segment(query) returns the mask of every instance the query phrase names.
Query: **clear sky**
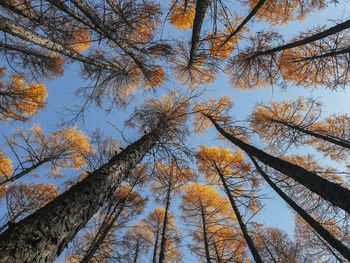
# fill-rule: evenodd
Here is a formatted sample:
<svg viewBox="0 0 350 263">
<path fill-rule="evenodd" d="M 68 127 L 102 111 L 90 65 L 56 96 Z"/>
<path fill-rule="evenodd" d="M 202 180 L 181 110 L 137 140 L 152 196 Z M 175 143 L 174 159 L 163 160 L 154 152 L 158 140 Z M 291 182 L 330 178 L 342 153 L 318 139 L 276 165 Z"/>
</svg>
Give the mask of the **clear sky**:
<svg viewBox="0 0 350 263">
<path fill-rule="evenodd" d="M 282 90 L 277 86 L 264 89 L 249 91 L 244 91 L 232 88 L 226 76 L 221 73 L 213 84 L 207 88 L 205 97 L 211 97 L 218 98 L 224 95 L 232 97 L 234 102 L 232 114 L 236 119 L 244 119 L 252 110 L 255 103 L 272 99 L 280 100 L 285 99 L 293 99 L 301 96 L 308 97 L 313 96 L 323 101 L 328 113 L 339 112 L 350 112 L 350 89 L 331 91 L 323 88 L 311 89 L 304 89 L 291 86 L 286 90 Z M 9 122 L 0 124 L 2 134 L 9 136 L 17 127 L 31 127 L 33 123 L 40 123 L 47 133 L 56 129 L 61 117 L 68 119 L 65 115 L 64 107 L 70 107 L 76 103 L 82 103 L 74 96 L 74 91 L 85 84 L 79 75 L 79 65 L 75 63 L 66 66 L 64 76 L 51 81 L 46 82 L 49 95 L 47 107 L 39 114 L 33 117 L 31 121 L 24 123 Z M 102 110 L 92 106 L 86 116 L 84 123 L 80 122 L 75 124 L 84 131 L 90 133 L 96 129 L 100 129 L 107 135 L 120 136 L 109 123 L 113 123 L 117 128 L 123 129 L 123 122 L 132 111 L 134 107 L 143 101 L 143 95 L 138 95 L 135 101 L 124 110 L 117 110 L 107 114 Z M 349 18 L 350 4 L 346 1 L 340 1 L 341 3 L 324 11 L 316 12 L 302 22 L 298 21 L 274 28 L 288 38 L 294 36 L 299 32 L 310 27 L 329 23 L 333 23 L 329 20 L 340 18 L 344 20 Z M 264 201 L 265 207 L 253 220 L 263 223 L 269 226 L 278 227 L 292 234 L 294 226 L 293 215 L 283 202 L 269 190 L 262 190 L 272 198 Z M 210 146 L 221 144 L 216 139 L 217 133 L 212 129 L 203 135 L 194 135 L 187 140 L 193 148 L 203 143 Z M 168 26 L 164 26 L 163 38 L 170 36 L 179 39 L 183 38 L 189 40 L 190 32 L 183 32 Z M 196 262 L 196 260 L 184 246 L 184 262 Z M 124 135 L 131 141 L 136 140 L 139 136 L 129 129 Z M 169 78 L 168 88 L 175 87 L 177 82 L 173 78 Z M 176 216 L 181 216 L 175 202 L 171 207 Z M 145 216 L 155 205 L 150 197 L 150 203 L 144 214 Z M 243 16 L 248 13 L 246 9 L 234 10 Z M 70 176 L 77 175 L 77 171 L 66 171 Z M 253 140 L 254 146 L 263 147 L 257 140 Z M 177 220 L 179 227 L 184 229 L 181 220 Z M 61 185 L 61 181 L 49 181 L 56 184 Z M 63 262 L 62 255 L 56 262 Z M 146 96 L 158 96 L 150 92 Z M 255 28 L 266 26 L 261 24 Z M 47 179 L 35 179 L 47 181 Z"/>
</svg>

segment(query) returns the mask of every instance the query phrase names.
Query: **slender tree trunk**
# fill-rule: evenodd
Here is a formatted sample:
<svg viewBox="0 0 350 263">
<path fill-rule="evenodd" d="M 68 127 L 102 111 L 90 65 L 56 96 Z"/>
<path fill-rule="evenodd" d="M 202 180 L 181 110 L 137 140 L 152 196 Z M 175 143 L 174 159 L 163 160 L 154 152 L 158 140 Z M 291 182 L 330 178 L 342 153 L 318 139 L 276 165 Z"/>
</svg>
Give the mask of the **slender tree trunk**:
<svg viewBox="0 0 350 263">
<path fill-rule="evenodd" d="M 205 251 L 206 257 L 206 261 L 207 263 L 211 263 L 210 253 L 209 249 L 209 245 L 207 235 L 207 229 L 205 216 L 204 211 L 202 206 L 201 211 L 202 220 L 203 230 L 203 235 Z"/>
<path fill-rule="evenodd" d="M 279 188 L 269 177 L 261 168 L 257 163 L 254 157 L 250 156 L 250 157 L 254 164 L 260 174 L 265 180 L 282 199 L 297 212 L 297 214 L 301 216 L 316 232 L 319 235 L 331 246 L 339 252 L 343 256 L 350 261 L 350 249 L 345 246 L 342 242 L 337 239 L 326 229 L 317 221 L 313 218 L 302 208 L 296 203 Z"/>
<path fill-rule="evenodd" d="M 139 244 L 140 240 L 138 238 L 135 251 L 135 256 L 133 262 L 133 263 L 137 263 L 139 251 Z"/>
<path fill-rule="evenodd" d="M 153 253 L 152 263 L 156 263 L 157 250 L 158 244 L 159 234 L 159 230 L 157 230 L 155 239 L 155 243 Z"/>
<path fill-rule="evenodd" d="M 324 31 L 317 33 L 313 35 L 297 41 L 280 46 L 267 50 L 257 52 L 250 57 L 250 59 L 263 55 L 270 55 L 276 52 L 277 52 L 293 48 L 307 44 L 321 39 L 340 32 L 346 29 L 350 28 L 350 20 L 346 21 L 328 29 Z"/>
<path fill-rule="evenodd" d="M 314 137 L 331 143 L 335 144 L 344 148 L 346 148 L 350 149 L 350 141 L 348 141 L 338 137 L 332 137 L 318 133 L 318 132 L 311 131 L 307 129 L 301 127 L 297 125 L 282 121 L 271 118 L 269 118 L 267 119 L 276 123 L 281 124 L 295 130 L 299 131 L 303 133 Z"/>
<path fill-rule="evenodd" d="M 255 147 L 248 144 L 228 133 L 209 115 L 205 115 L 213 124 L 219 133 L 248 154 L 256 158 L 263 163 L 271 167 L 293 179 L 307 188 L 311 191 L 317 194 L 335 206 L 339 207 L 349 213 L 350 213 L 350 190 L 343 187 L 335 183 L 329 181 L 319 176 L 318 175 L 303 168 L 271 155 Z"/>
<path fill-rule="evenodd" d="M 219 176 L 224 187 L 224 189 L 226 193 L 229 198 L 230 203 L 239 224 L 244 237 L 252 255 L 256 263 L 262 263 L 264 262 L 261 257 L 251 237 L 248 232 L 248 229 L 246 225 L 243 220 L 243 218 L 240 212 L 232 195 L 225 179 L 220 169 L 215 165 L 215 168 Z"/>
<path fill-rule="evenodd" d="M 8 229 L 0 235 L 0 263 L 41 262 L 51 262 L 64 250 L 67 245 L 74 237 L 79 230 L 83 228 L 88 221 L 98 210 L 114 192 L 116 188 L 125 178 L 134 167 L 141 161 L 143 157 L 153 146 L 163 131 L 163 125 L 159 127 L 143 136 L 120 153 L 116 155 L 108 162 L 93 172 L 83 180 L 34 213 Z"/>
<path fill-rule="evenodd" d="M 222 263 L 219 253 L 215 240 L 213 243 L 215 251 L 217 263 Z"/>
<path fill-rule="evenodd" d="M 2 187 L 11 183 L 19 179 L 25 175 L 29 173 L 39 167 L 43 164 L 51 160 L 51 158 L 46 158 L 36 163 L 30 167 L 24 169 L 20 172 L 8 178 L 1 182 L 0 183 L 0 187 Z"/>
<path fill-rule="evenodd" d="M 166 236 L 168 220 L 168 216 L 170 205 L 172 185 L 170 184 L 167 190 L 166 203 L 165 211 L 162 229 L 161 242 L 160 246 L 159 259 L 159 263 L 161 263 L 165 262 L 166 241 Z"/>
<path fill-rule="evenodd" d="M 104 219 L 99 229 L 89 247 L 86 251 L 84 256 L 81 261 L 81 263 L 89 263 L 90 261 L 105 239 L 107 235 L 111 230 L 112 229 L 114 224 L 118 219 L 124 208 L 131 191 L 130 191 L 127 198 L 122 201 L 117 201 L 112 212 L 107 214 Z M 117 200 L 111 200 L 111 202 L 115 202 Z M 115 211 L 118 207 L 118 210 L 115 214 Z"/>
<path fill-rule="evenodd" d="M 320 55 L 318 55 L 307 57 L 301 57 L 297 59 L 292 59 L 291 62 L 293 63 L 306 61 L 310 61 L 322 58 L 331 57 L 335 57 L 338 55 L 346 54 L 350 53 L 350 48 L 349 46 L 344 48 L 339 48 L 331 51 L 327 53 L 324 53 Z"/>
<path fill-rule="evenodd" d="M 205 15 L 210 3 L 210 0 L 197 0 L 196 3 L 195 15 L 192 32 L 191 44 L 190 55 L 188 64 L 189 68 L 192 64 L 196 56 L 198 47 L 199 45 L 200 34 Z"/>
<path fill-rule="evenodd" d="M 23 27 L 23 26 L 17 24 L 5 17 L 0 16 L 0 30 L 20 38 L 27 41 L 31 42 L 37 45 L 56 52 L 73 59 L 88 64 L 104 69 L 119 73 L 119 71 L 114 66 L 103 63 L 82 55 L 62 45 L 51 40 Z"/>
<path fill-rule="evenodd" d="M 220 47 L 224 46 L 231 38 L 239 33 L 242 29 L 248 22 L 258 11 L 263 5 L 266 1 L 267 0 L 260 0 L 256 5 L 251 11 L 248 15 L 242 22 L 226 39 L 221 45 Z"/>
</svg>

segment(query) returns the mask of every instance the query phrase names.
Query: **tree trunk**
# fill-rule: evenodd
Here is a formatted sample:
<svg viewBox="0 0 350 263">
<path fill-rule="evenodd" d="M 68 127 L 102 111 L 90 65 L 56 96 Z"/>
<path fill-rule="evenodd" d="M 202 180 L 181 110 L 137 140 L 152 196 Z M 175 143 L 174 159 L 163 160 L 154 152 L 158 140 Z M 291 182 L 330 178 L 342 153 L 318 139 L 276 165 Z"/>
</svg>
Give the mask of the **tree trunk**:
<svg viewBox="0 0 350 263">
<path fill-rule="evenodd" d="M 24 169 L 20 172 L 19 173 L 8 178 L 1 182 L 0 183 L 0 187 L 2 187 L 19 179 L 25 175 L 29 173 L 39 167 L 43 164 L 51 160 L 51 158 L 46 158 L 40 161 L 39 161 L 30 167 Z"/>
<path fill-rule="evenodd" d="M 263 5 L 266 1 L 267 0 L 260 0 L 256 5 L 251 11 L 248 15 L 242 22 L 225 40 L 221 45 L 220 47 L 224 46 L 231 38 L 241 31 L 245 24 L 247 24 L 250 19 L 254 16 Z"/>
<path fill-rule="evenodd" d="M 319 176 L 318 175 L 303 168 L 271 155 L 255 147 L 248 144 L 228 133 L 218 125 L 216 121 L 209 115 L 205 115 L 213 124 L 219 133 L 248 154 L 256 158 L 263 163 L 286 175 L 320 196 L 335 206 L 339 207 L 349 213 L 350 213 L 350 190 L 347 189 L 335 183 L 329 181 Z"/>
<path fill-rule="evenodd" d="M 98 210 L 114 192 L 116 188 L 128 174 L 142 159 L 145 154 L 151 149 L 162 133 L 162 125 L 156 129 L 140 138 L 139 140 L 130 145 L 120 153 L 116 155 L 108 162 L 93 172 L 86 178 L 52 201 L 45 206 L 8 229 L 0 235 L 0 263 L 41 262 L 52 262 L 65 248 L 78 232 Z"/>
<path fill-rule="evenodd" d="M 224 187 L 224 189 L 228 197 L 231 204 L 231 206 L 234 212 L 238 222 L 241 230 L 251 253 L 256 263 L 262 263 L 264 262 L 261 257 L 257 249 L 254 244 L 253 240 L 249 234 L 248 229 L 246 225 L 243 220 L 242 216 L 230 191 L 230 190 L 222 173 L 220 169 L 215 165 L 215 168 L 219 176 Z"/>
<path fill-rule="evenodd" d="M 207 237 L 207 232 L 206 221 L 204 211 L 202 206 L 201 213 L 202 218 L 203 232 L 203 236 L 205 249 L 206 259 L 207 263 L 211 263 L 211 261 L 209 249 L 209 245 Z"/>
<path fill-rule="evenodd" d="M 324 31 L 317 33 L 313 35 L 297 41 L 280 46 L 267 50 L 257 52 L 250 57 L 250 59 L 263 55 L 270 55 L 276 52 L 285 50 L 293 48 L 307 44 L 321 39 L 340 32 L 346 29 L 350 28 L 350 20 L 346 21 L 328 29 Z"/>
<path fill-rule="evenodd" d="M 219 253 L 215 240 L 213 243 L 215 251 L 217 263 L 222 263 Z"/>
<path fill-rule="evenodd" d="M 261 168 L 257 163 L 254 157 L 250 156 L 250 157 L 254 164 L 260 174 L 265 180 L 282 199 L 297 212 L 297 214 L 301 216 L 317 233 L 319 235 L 331 246 L 347 259 L 348 259 L 350 263 L 350 249 L 345 246 L 342 242 L 337 239 L 326 229 L 317 221 L 312 217 L 302 208 L 296 203 L 279 188 L 269 177 Z"/>
<path fill-rule="evenodd" d="M 166 204 L 164 217 L 162 229 L 161 242 L 160 246 L 159 259 L 159 263 L 163 263 L 165 260 L 166 242 L 166 235 L 168 220 L 168 215 L 170 206 L 171 192 L 171 186 L 170 184 L 167 190 L 166 203 Z"/>
<path fill-rule="evenodd" d="M 197 0 L 196 5 L 195 15 L 192 32 L 191 44 L 190 55 L 188 64 L 189 68 L 192 64 L 196 56 L 199 43 L 200 34 L 205 15 L 210 3 L 210 0 Z"/>
<path fill-rule="evenodd" d="M 0 30 L 20 38 L 27 41 L 31 42 L 37 45 L 71 58 L 78 61 L 98 67 L 104 69 L 119 73 L 116 67 L 103 63 L 82 55 L 62 45 L 40 35 L 17 24 L 5 17 L 0 16 Z"/>
<path fill-rule="evenodd" d="M 338 55 L 346 54 L 350 53 L 350 48 L 349 46 L 347 47 L 335 49 L 327 53 L 324 53 L 320 55 L 318 55 L 307 57 L 300 57 L 299 59 L 291 60 L 292 63 L 307 61 L 315 60 L 317 59 L 329 57 L 335 57 Z"/>
<path fill-rule="evenodd" d="M 139 244 L 140 240 L 138 238 L 135 251 L 135 255 L 134 258 L 133 263 L 137 263 L 139 251 Z"/>
<path fill-rule="evenodd" d="M 298 126 L 299 125 L 292 124 L 282 121 L 271 118 L 268 118 L 268 120 L 269 120 L 276 123 L 281 124 L 295 130 L 299 131 L 303 133 L 314 137 L 320 139 L 337 145 L 341 147 L 350 149 L 350 142 L 341 138 L 337 137 L 332 137 L 315 132 L 309 130 Z"/>
<path fill-rule="evenodd" d="M 157 249 L 159 236 L 159 232 L 158 231 L 160 230 L 157 230 L 155 239 L 155 243 L 153 253 L 152 263 L 156 263 Z"/>
</svg>

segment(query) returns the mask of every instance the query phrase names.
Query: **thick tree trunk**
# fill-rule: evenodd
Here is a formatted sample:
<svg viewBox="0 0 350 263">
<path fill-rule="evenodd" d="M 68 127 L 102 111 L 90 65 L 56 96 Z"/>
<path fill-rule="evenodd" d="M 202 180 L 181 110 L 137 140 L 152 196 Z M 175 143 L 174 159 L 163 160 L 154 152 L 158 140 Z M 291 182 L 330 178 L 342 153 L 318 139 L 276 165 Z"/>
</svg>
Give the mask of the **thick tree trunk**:
<svg viewBox="0 0 350 263">
<path fill-rule="evenodd" d="M 22 26 L 17 24 L 5 17 L 0 16 L 0 30 L 20 38 L 27 41 L 31 42 L 37 45 L 56 52 L 73 59 L 88 64 L 104 69 L 119 73 L 116 67 L 106 64 L 84 56 L 76 52 L 71 49 L 67 48 L 60 44 L 53 41 L 25 28 Z"/>
<path fill-rule="evenodd" d="M 337 137 L 332 137 L 315 132 L 301 127 L 297 125 L 286 122 L 271 118 L 268 118 L 268 120 L 274 122 L 288 127 L 295 130 L 300 131 L 300 132 L 314 137 L 320 139 L 337 145 L 342 147 L 350 149 L 350 142 L 341 138 Z"/>
<path fill-rule="evenodd" d="M 339 207 L 349 213 L 350 213 L 350 190 L 347 189 L 335 183 L 329 181 L 319 176 L 318 175 L 303 168 L 271 155 L 255 147 L 248 144 L 228 133 L 222 128 L 217 123 L 211 116 L 205 115 L 213 124 L 219 133 L 248 154 L 254 157 L 263 163 L 286 175 L 320 196 L 335 206 Z"/>
<path fill-rule="evenodd" d="M 225 179 L 220 169 L 215 165 L 215 168 L 217 172 L 224 187 L 224 189 L 228 197 L 231 204 L 231 206 L 234 212 L 238 222 L 241 230 L 251 253 L 256 263 L 264 263 L 257 249 L 254 244 L 253 240 L 249 234 L 248 229 L 246 225 L 243 220 L 243 218 L 240 212 L 232 195 Z"/>
<path fill-rule="evenodd" d="M 350 20 L 346 21 L 328 29 L 324 31 L 317 33 L 313 35 L 297 41 L 280 46 L 267 50 L 261 51 L 254 54 L 249 58 L 251 59 L 263 55 L 270 55 L 276 52 L 277 52 L 293 48 L 307 44 L 321 39 L 340 32 L 346 29 L 350 28 Z"/>
<path fill-rule="evenodd" d="M 281 198 L 297 212 L 297 214 L 301 216 L 316 232 L 319 235 L 331 246 L 347 259 L 348 259 L 350 263 L 350 249 L 345 246 L 342 242 L 338 240 L 326 229 L 317 221 L 313 218 L 302 208 L 296 203 L 279 188 L 269 177 L 261 168 L 257 163 L 254 157 L 250 156 L 250 157 L 254 164 L 260 174 L 265 180 Z"/>
<path fill-rule="evenodd" d="M 199 45 L 199 42 L 200 34 L 205 15 L 210 3 L 210 0 L 197 0 L 196 5 L 196 9 L 192 33 L 191 44 L 190 55 L 188 64 L 189 68 L 192 64 L 197 54 L 197 50 Z"/>
<path fill-rule="evenodd" d="M 203 231 L 204 247 L 205 247 L 206 261 L 207 263 L 211 263 L 211 259 L 209 249 L 209 244 L 207 235 L 207 231 L 206 220 L 203 208 L 202 206 L 201 213 L 202 221 Z"/>
<path fill-rule="evenodd" d="M 171 192 L 171 186 L 170 184 L 167 190 L 166 203 L 166 204 L 164 217 L 162 229 L 161 242 L 160 246 L 159 259 L 159 263 L 161 263 L 165 262 L 166 241 L 166 235 L 168 220 L 168 215 L 170 206 Z"/>
<path fill-rule="evenodd" d="M 221 45 L 220 47 L 224 46 L 231 38 L 239 33 L 242 29 L 248 22 L 258 11 L 263 5 L 266 1 L 267 0 L 260 0 L 256 5 L 251 11 L 248 15 L 242 22 L 225 40 Z"/>
<path fill-rule="evenodd" d="M 157 129 L 145 135 L 118 154 L 113 157 L 110 161 L 93 172 L 89 176 L 55 199 L 42 208 L 13 226 L 0 235 L 0 263 L 41 262 L 52 262 L 65 248 L 77 233 L 99 209 L 114 192 L 116 188 L 121 182 L 151 148 L 161 135 L 162 129 L 158 127 Z"/>
</svg>

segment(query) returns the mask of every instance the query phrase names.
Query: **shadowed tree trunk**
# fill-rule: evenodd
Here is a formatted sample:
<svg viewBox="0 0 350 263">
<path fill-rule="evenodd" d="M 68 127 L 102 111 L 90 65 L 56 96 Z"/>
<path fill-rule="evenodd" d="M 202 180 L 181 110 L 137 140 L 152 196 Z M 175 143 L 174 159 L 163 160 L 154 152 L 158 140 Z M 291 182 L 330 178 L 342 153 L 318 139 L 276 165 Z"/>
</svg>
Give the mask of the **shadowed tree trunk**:
<svg viewBox="0 0 350 263">
<path fill-rule="evenodd" d="M 159 234 L 158 229 L 156 233 L 154 248 L 153 253 L 152 263 L 156 263 L 157 250 L 158 244 Z"/>
<path fill-rule="evenodd" d="M 205 248 L 206 258 L 207 263 L 211 263 L 211 261 L 209 249 L 209 245 L 207 231 L 206 221 L 203 206 L 201 209 L 202 224 L 203 228 L 203 236 L 204 244 Z"/>
<path fill-rule="evenodd" d="M 250 57 L 250 59 L 263 55 L 270 55 L 276 52 L 277 52 L 293 48 L 307 44 L 321 39 L 340 32 L 346 29 L 350 28 L 350 20 L 346 21 L 328 29 L 324 31 L 315 34 L 300 40 L 280 46 L 266 50 L 257 52 Z"/>
<path fill-rule="evenodd" d="M 106 64 L 82 55 L 78 53 L 73 50 L 51 40 L 23 27 L 23 26 L 19 25 L 5 17 L 0 16 L 0 30 L 20 38 L 27 41 L 31 42 L 37 45 L 56 52 L 63 55 L 87 64 L 95 66 L 99 68 L 105 69 L 113 72 L 120 73 L 118 69 L 115 66 Z"/>
<path fill-rule="evenodd" d="M 197 0 L 195 12 L 195 16 L 193 26 L 191 42 L 190 57 L 188 63 L 189 68 L 192 64 L 197 54 L 197 50 L 199 45 L 199 40 L 202 26 L 205 16 L 205 15 L 210 3 L 210 0 Z"/>
<path fill-rule="evenodd" d="M 215 168 L 217 172 L 224 187 L 224 189 L 228 197 L 231 204 L 231 206 L 234 212 L 245 240 L 254 259 L 256 263 L 264 263 L 257 249 L 254 244 L 253 240 L 249 234 L 248 229 L 246 225 L 243 220 L 243 218 L 240 212 L 232 195 L 225 179 L 220 169 L 215 165 Z"/>
<path fill-rule="evenodd" d="M 300 132 L 314 137 L 320 139 L 337 145 L 342 147 L 350 149 L 350 142 L 341 138 L 334 136 L 323 135 L 323 134 L 317 132 L 311 131 L 305 128 L 300 127 L 300 126 L 283 121 L 277 120 L 272 118 L 268 118 L 268 120 L 269 120 L 276 123 L 281 124 L 295 130 L 300 131 Z"/>
<path fill-rule="evenodd" d="M 319 235 L 325 240 L 343 256 L 350 261 L 350 249 L 345 246 L 342 242 L 338 240 L 326 229 L 317 221 L 313 218 L 302 208 L 296 203 L 279 188 L 269 177 L 261 168 L 257 163 L 254 157 L 249 155 L 255 166 L 260 174 L 279 196 L 301 216 L 316 232 Z"/>
<path fill-rule="evenodd" d="M 166 242 L 166 235 L 168 220 L 168 215 L 170 206 L 171 194 L 172 186 L 171 183 L 168 187 L 167 191 L 166 202 L 165 212 L 164 217 L 162 229 L 161 241 L 160 248 L 159 259 L 159 263 L 161 263 L 165 262 L 165 258 Z"/>
<path fill-rule="evenodd" d="M 266 1 L 267 0 L 260 0 L 256 5 L 251 11 L 248 15 L 242 22 L 225 40 L 221 45 L 220 47 L 224 46 L 231 38 L 241 31 L 245 24 L 247 24 L 249 21 L 258 11 L 263 5 Z"/>
<path fill-rule="evenodd" d="M 350 213 L 350 190 L 343 187 L 335 183 L 329 181 L 319 176 L 318 175 L 303 168 L 271 155 L 255 147 L 248 144 L 228 133 L 209 115 L 205 115 L 213 124 L 219 133 L 228 140 L 240 148 L 248 154 L 254 157 L 263 163 L 286 175 L 320 196 L 335 206 L 339 207 L 349 213 Z"/>
<path fill-rule="evenodd" d="M 159 138 L 163 131 L 163 124 L 151 132 L 144 135 L 137 141 L 130 145 L 120 153 L 116 155 L 108 162 L 93 172 L 87 177 L 62 194 L 42 208 L 13 226 L 0 235 L 0 263 L 6 263 L 35 262 L 52 262 L 65 248 L 78 232 L 98 210 L 114 192 L 116 188 L 127 176 L 132 169 L 141 161 L 143 157 L 154 145 Z"/>
</svg>

